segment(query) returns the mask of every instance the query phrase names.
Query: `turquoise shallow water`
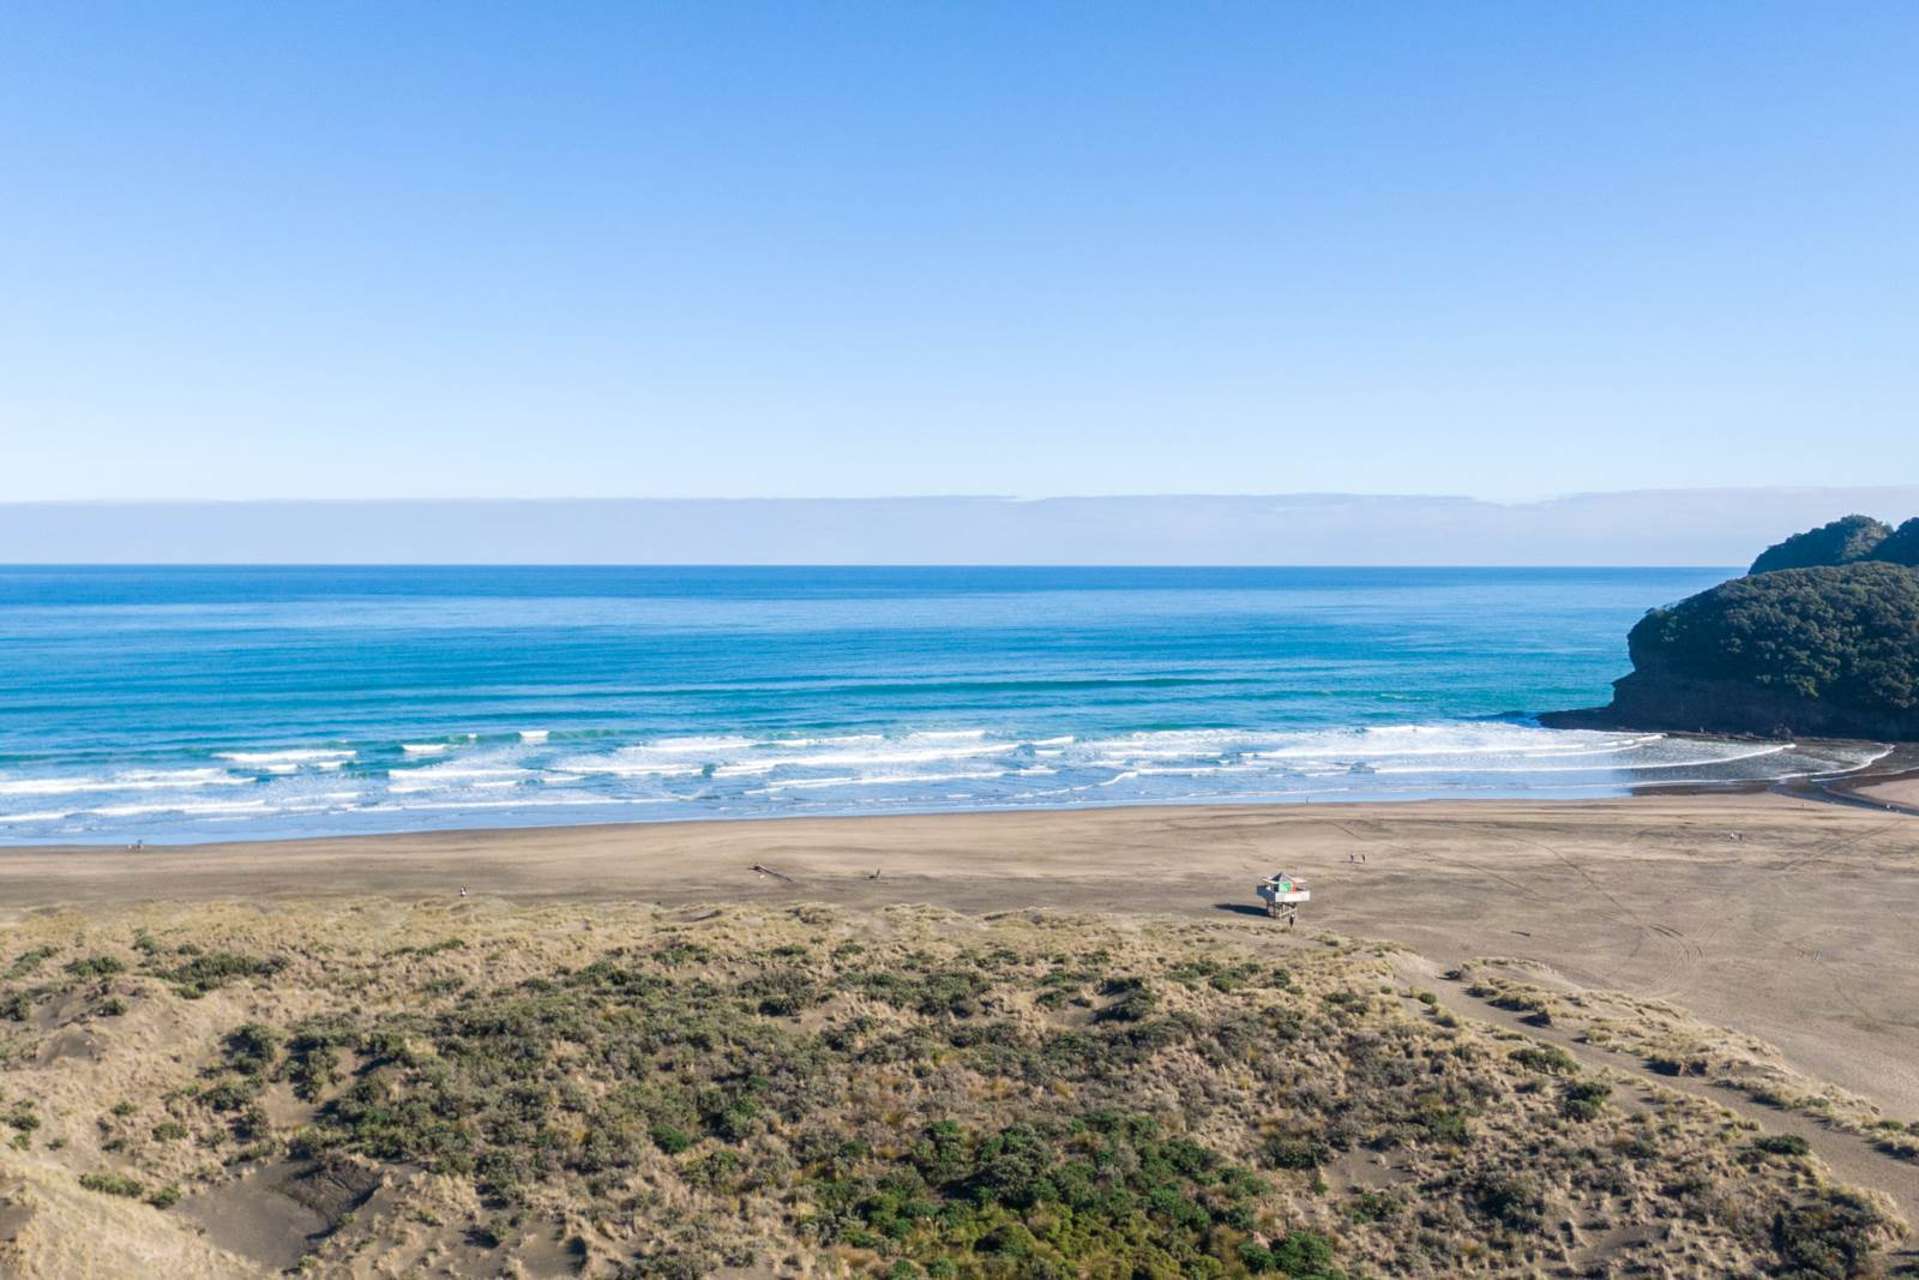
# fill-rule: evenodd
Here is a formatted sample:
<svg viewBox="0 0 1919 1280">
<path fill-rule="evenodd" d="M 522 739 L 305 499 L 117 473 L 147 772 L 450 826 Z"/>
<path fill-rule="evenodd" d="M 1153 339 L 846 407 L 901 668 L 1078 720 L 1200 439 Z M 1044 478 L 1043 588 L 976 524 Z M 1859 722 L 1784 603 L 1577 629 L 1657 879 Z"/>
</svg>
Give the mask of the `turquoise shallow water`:
<svg viewBox="0 0 1919 1280">
<path fill-rule="evenodd" d="M 1722 569 L 51 568 L 0 568 L 0 843 L 231 839 L 466 826 L 1103 804 L 1619 793 L 1631 786 L 1839 770 L 1859 759 L 1820 750 L 1541 730 L 1528 717 L 1541 710 L 1601 703 L 1627 665 L 1623 635 L 1641 612 L 1721 581 Z"/>
</svg>

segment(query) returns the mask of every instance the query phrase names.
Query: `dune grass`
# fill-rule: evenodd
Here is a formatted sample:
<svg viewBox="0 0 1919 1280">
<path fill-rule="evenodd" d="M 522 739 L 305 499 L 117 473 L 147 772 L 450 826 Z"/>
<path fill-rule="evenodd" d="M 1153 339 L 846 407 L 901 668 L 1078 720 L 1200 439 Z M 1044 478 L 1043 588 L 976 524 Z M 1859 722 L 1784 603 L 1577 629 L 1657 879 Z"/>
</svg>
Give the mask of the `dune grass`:
<svg viewBox="0 0 1919 1280">
<path fill-rule="evenodd" d="M 153 1230 L 184 1229 L 182 1195 L 220 1204 L 258 1168 L 281 1161 L 357 1190 L 308 1261 L 321 1274 L 505 1265 L 510 1258 L 551 1258 L 578 1275 L 701 1276 L 729 1266 L 769 1275 L 1334 1277 L 1515 1275 L 1616 1265 L 1654 1273 L 1871 1276 L 1896 1227 L 1876 1200 L 1830 1184 L 1805 1150 L 1759 1140 L 1714 1108 L 1590 1073 L 1553 1046 L 1501 1039 L 1452 1018 L 1396 983 L 1383 956 L 1335 938 L 1289 937 L 1255 923 L 1200 924 L 1032 914 L 980 918 L 930 910 L 518 908 L 478 902 L 459 906 L 331 903 L 258 910 L 235 905 L 36 920 L 0 948 L 0 1000 L 24 1001 L 23 1017 L 1 1025 L 0 1112 L 34 1117 L 7 1158 L 64 1167 L 86 1189 L 161 1205 Z M 97 1060 L 49 1057 L 48 1046 L 82 1025 L 100 1047 Z M 128 1007 L 103 1019 L 103 997 Z"/>
</svg>

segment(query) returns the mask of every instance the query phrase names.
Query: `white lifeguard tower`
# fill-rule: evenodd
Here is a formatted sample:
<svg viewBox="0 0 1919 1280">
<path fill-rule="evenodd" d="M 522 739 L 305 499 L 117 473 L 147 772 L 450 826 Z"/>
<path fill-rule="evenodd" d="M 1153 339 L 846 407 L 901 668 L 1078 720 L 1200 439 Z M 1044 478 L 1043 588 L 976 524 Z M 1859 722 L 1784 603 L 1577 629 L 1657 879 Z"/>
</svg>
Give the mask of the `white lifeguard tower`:
<svg viewBox="0 0 1919 1280">
<path fill-rule="evenodd" d="M 1269 917 L 1284 920 L 1290 928 L 1296 926 L 1299 905 L 1309 901 L 1311 896 L 1310 891 L 1304 882 L 1284 872 L 1277 872 L 1256 884 L 1256 892 L 1265 903 Z"/>
</svg>

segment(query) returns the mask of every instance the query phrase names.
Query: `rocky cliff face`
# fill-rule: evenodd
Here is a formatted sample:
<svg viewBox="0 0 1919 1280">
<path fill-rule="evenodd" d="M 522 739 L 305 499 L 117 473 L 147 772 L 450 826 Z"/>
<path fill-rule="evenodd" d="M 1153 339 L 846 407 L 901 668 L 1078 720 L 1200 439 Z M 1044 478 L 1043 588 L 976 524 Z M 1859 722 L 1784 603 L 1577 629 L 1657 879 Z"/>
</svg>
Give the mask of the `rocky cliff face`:
<svg viewBox="0 0 1919 1280">
<path fill-rule="evenodd" d="M 1785 739 L 1811 737 L 1868 739 L 1878 741 L 1919 741 L 1919 712 L 1890 709 L 1878 711 L 1853 709 L 1759 688 L 1738 681 L 1689 678 L 1678 674 L 1636 671 L 1613 683 L 1613 702 L 1605 707 L 1549 713 L 1538 717 L 1547 727 L 1731 734 Z"/>
</svg>

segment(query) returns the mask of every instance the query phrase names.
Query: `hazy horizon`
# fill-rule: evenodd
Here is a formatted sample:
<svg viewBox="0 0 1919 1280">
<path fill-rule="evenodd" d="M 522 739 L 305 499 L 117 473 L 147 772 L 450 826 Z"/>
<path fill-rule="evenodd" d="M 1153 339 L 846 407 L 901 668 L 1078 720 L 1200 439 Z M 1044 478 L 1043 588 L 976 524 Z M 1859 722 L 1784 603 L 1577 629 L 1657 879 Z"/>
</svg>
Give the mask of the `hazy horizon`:
<svg viewBox="0 0 1919 1280">
<path fill-rule="evenodd" d="M 1895 522 L 1919 513 L 1919 485 L 1886 487 L 1627 491 L 1508 504 L 1446 495 L 1283 494 L 1086 496 L 1027 499 L 968 496 L 851 499 L 315 500 L 241 502 L 61 502 L 0 504 L 0 563 L 25 564 L 1186 565 L 1739 566 L 1787 534 L 1858 510 Z"/>
</svg>

